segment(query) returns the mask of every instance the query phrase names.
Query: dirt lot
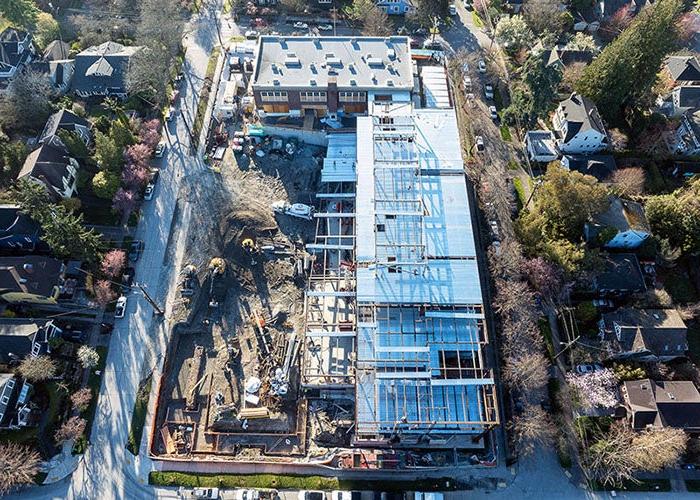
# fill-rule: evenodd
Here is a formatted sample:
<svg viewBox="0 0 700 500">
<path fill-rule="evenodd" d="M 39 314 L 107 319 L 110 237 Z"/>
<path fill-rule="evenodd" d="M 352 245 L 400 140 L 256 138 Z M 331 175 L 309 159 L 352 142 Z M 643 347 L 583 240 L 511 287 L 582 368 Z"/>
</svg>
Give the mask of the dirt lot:
<svg viewBox="0 0 700 500">
<path fill-rule="evenodd" d="M 178 429 L 186 434 L 179 451 L 212 452 L 255 456 L 259 449 L 270 455 L 298 455 L 305 451 L 303 431 L 306 426 L 306 410 L 298 404 L 298 342 L 302 334 L 304 275 L 298 271 L 304 257 L 304 244 L 312 240 L 315 232 L 315 222 L 273 213 L 269 204 L 278 200 L 311 204 L 315 198 L 320 171 L 321 148 L 305 146 L 291 158 L 268 154 L 251 162 L 227 152 L 217 174 L 213 171 L 191 183 L 186 195 L 193 211 L 193 222 L 188 229 L 187 263 L 192 269 L 193 295 L 182 297 L 174 314 L 181 323 L 176 332 L 168 364 L 170 368 L 163 390 L 164 397 L 159 418 L 167 420 L 173 442 Z M 226 271 L 214 278 L 208 269 L 211 258 L 223 257 Z M 258 249 L 251 254 L 244 248 L 243 242 L 251 238 Z M 287 359 L 294 359 L 288 374 L 281 373 Z M 158 439 L 160 453 L 166 452 L 163 439 Z M 199 345 L 204 354 L 194 355 Z"/>
</svg>

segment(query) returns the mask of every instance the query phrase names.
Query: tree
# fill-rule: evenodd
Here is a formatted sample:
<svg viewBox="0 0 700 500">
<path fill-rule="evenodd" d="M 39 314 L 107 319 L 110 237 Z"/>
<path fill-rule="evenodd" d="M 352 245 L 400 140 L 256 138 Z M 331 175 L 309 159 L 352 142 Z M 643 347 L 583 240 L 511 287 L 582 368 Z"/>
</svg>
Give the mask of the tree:
<svg viewBox="0 0 700 500">
<path fill-rule="evenodd" d="M 24 358 L 20 364 L 18 370 L 23 377 L 31 382 L 38 382 L 49 379 L 55 376 L 57 369 L 56 363 L 52 359 L 45 355 L 34 357 L 30 355 Z"/>
<path fill-rule="evenodd" d="M 520 456 L 525 456 L 530 455 L 535 452 L 538 447 L 548 447 L 552 445 L 556 432 L 546 412 L 538 405 L 534 405 L 527 403 L 522 412 L 514 417 L 511 425 L 510 425 L 515 448 Z"/>
<path fill-rule="evenodd" d="M 564 68 L 562 75 L 562 80 L 560 84 L 560 90 L 565 93 L 572 93 L 576 84 L 581 77 L 587 65 L 585 62 L 576 62 Z"/>
<path fill-rule="evenodd" d="M 566 378 L 570 388 L 574 391 L 578 401 L 583 408 L 593 408 L 597 407 L 606 408 L 612 408 L 618 404 L 616 390 L 618 382 L 613 371 L 609 369 L 605 369 L 584 374 L 567 373 Z"/>
<path fill-rule="evenodd" d="M 98 280 L 95 284 L 94 289 L 95 299 L 98 304 L 102 307 L 104 307 L 116 299 L 116 293 L 112 290 L 110 281 L 104 280 Z"/>
<path fill-rule="evenodd" d="M 599 31 L 601 35 L 605 40 L 610 41 L 617 37 L 621 33 L 628 28 L 632 21 L 634 16 L 632 5 L 622 5 L 614 14 L 604 21 Z"/>
<path fill-rule="evenodd" d="M 93 178 L 92 181 L 93 192 L 97 197 L 105 199 L 112 199 L 114 195 L 120 186 L 120 176 L 116 173 L 106 170 L 98 172 Z"/>
<path fill-rule="evenodd" d="M 0 142 L 0 184 L 7 186 L 16 178 L 21 169 L 28 154 L 28 150 L 25 144 L 20 141 L 7 141 Z"/>
<path fill-rule="evenodd" d="M 637 366 L 633 366 L 629 364 L 620 364 L 616 363 L 613 365 L 613 369 L 616 379 L 621 382 L 644 379 L 648 376 L 645 371 L 642 367 Z"/>
<path fill-rule="evenodd" d="M 682 10 L 682 0 L 660 0 L 651 7 L 642 11 L 622 34 L 604 49 L 602 53 L 587 67 L 576 86 L 577 91 L 590 98 L 596 103 L 601 114 L 611 123 L 620 122 L 624 109 L 632 108 L 638 103 L 647 99 L 664 59 L 675 48 L 678 38 L 678 29 L 676 25 Z"/>
<path fill-rule="evenodd" d="M 96 259 L 102 246 L 102 236 L 93 229 L 85 229 L 82 214 L 76 215 L 72 213 L 62 205 L 52 205 L 47 212 L 45 217 L 40 221 L 44 234 L 42 238 L 59 257 L 76 257 L 91 261 Z"/>
<path fill-rule="evenodd" d="M 98 364 L 100 359 L 99 355 L 95 349 L 87 345 L 82 345 L 77 352 L 77 358 L 83 367 L 88 369 L 93 368 Z"/>
<path fill-rule="evenodd" d="M 73 416 L 64 422 L 55 434 L 55 439 L 57 443 L 62 443 L 66 441 L 79 439 L 84 434 L 87 423 L 85 419 L 77 416 Z"/>
<path fill-rule="evenodd" d="M 640 167 L 630 167 L 616 170 L 611 175 L 609 180 L 614 186 L 617 193 L 621 196 L 638 196 L 644 193 L 646 178 L 645 171 Z"/>
<path fill-rule="evenodd" d="M 71 402 L 73 409 L 83 412 L 89 405 L 92 399 L 92 390 L 88 387 L 84 387 L 74 393 L 70 396 Z"/>
<path fill-rule="evenodd" d="M 12 24 L 26 28 L 33 26 L 36 22 L 39 11 L 34 2 L 34 0 L 0 0 L 0 15 Z"/>
<path fill-rule="evenodd" d="M 667 240 L 670 247 L 679 248 L 684 254 L 700 252 L 700 184 L 697 180 L 669 194 L 648 197 L 645 207 L 645 213 L 654 235 L 661 239 Z"/>
<path fill-rule="evenodd" d="M 588 448 L 584 454 L 583 464 L 592 477 L 604 485 L 618 486 L 627 481 L 635 481 L 635 474 L 639 472 L 658 472 L 677 463 L 685 451 L 687 439 L 686 433 L 681 429 L 668 427 L 664 428 L 652 427 L 638 433 L 634 432 L 624 421 L 611 426 L 607 433 L 599 433 L 595 442 Z"/>
<path fill-rule="evenodd" d="M 598 47 L 595 41 L 591 35 L 586 34 L 582 32 L 577 32 L 570 40 L 565 47 L 566 50 L 582 51 L 586 51 L 594 53 L 598 53 Z"/>
<path fill-rule="evenodd" d="M 112 123 L 109 135 L 119 149 L 122 151 L 127 147 L 135 143 L 135 138 L 128 121 L 124 122 L 121 120 L 117 120 Z"/>
<path fill-rule="evenodd" d="M 19 72 L 10 82 L 0 101 L 0 120 L 3 126 L 13 129 L 20 129 L 24 128 L 37 129 L 42 127 L 51 112 L 51 101 L 55 92 L 46 76 L 32 69 Z"/>
<path fill-rule="evenodd" d="M 139 128 L 139 141 L 148 147 L 154 151 L 161 139 L 161 132 L 160 134 L 161 124 L 159 119 L 152 119 L 151 120 L 143 121 Z"/>
<path fill-rule="evenodd" d="M 123 151 L 111 136 L 96 130 L 95 135 L 95 147 L 94 160 L 102 170 L 107 170 L 117 172 L 121 170 L 123 163 Z"/>
<path fill-rule="evenodd" d="M 28 484 L 32 484 L 39 470 L 41 460 L 38 452 L 26 445 L 13 442 L 0 443 L 0 495 L 4 495 L 11 489 L 17 486 Z"/>
<path fill-rule="evenodd" d="M 411 21 L 422 26 L 427 28 L 432 27 L 434 18 L 440 19 L 447 17 L 450 0 L 413 0 L 414 9 L 410 14 Z"/>
<path fill-rule="evenodd" d="M 546 53 L 543 51 L 529 57 L 523 65 L 521 73 L 523 81 L 527 86 L 532 97 L 532 107 L 531 112 L 538 117 L 542 117 L 550 112 L 554 106 L 554 102 L 557 95 L 556 90 L 560 82 L 562 77 L 560 69 L 555 65 L 548 66 L 548 61 L 546 57 Z"/>
<path fill-rule="evenodd" d="M 523 5 L 524 19 L 536 35 L 540 35 L 548 33 L 557 35 L 563 31 L 564 25 L 564 20 L 562 13 L 559 9 L 559 2 L 555 0 L 526 0 Z"/>
<path fill-rule="evenodd" d="M 44 49 L 51 42 L 59 38 L 60 27 L 58 23 L 51 14 L 44 12 L 40 12 L 37 17 L 36 22 L 36 27 L 34 33 L 34 39 L 40 49 Z"/>
<path fill-rule="evenodd" d="M 523 262 L 523 272 L 534 289 L 547 298 L 553 299 L 554 297 L 558 296 L 562 289 L 564 277 L 562 271 L 553 264 L 539 255 L 538 257 L 527 259 Z"/>
<path fill-rule="evenodd" d="M 63 129 L 58 129 L 57 134 L 66 147 L 71 156 L 77 159 L 86 159 L 89 155 L 89 151 L 85 143 L 76 132 Z"/>
<path fill-rule="evenodd" d="M 127 164 L 144 168 L 148 168 L 151 159 L 152 149 L 148 146 L 144 144 L 135 144 L 125 149 L 124 158 Z"/>
<path fill-rule="evenodd" d="M 622 132 L 619 128 L 611 128 L 608 132 L 610 139 L 612 149 L 617 152 L 621 152 L 626 150 L 628 145 L 629 139 L 626 133 Z"/>
<path fill-rule="evenodd" d="M 534 35 L 523 18 L 518 15 L 510 17 L 502 17 L 497 23 L 495 31 L 495 36 L 498 42 L 509 54 L 513 54 L 524 48 L 529 48 L 534 40 Z"/>
<path fill-rule="evenodd" d="M 107 277 L 112 278 L 118 277 L 122 272 L 126 265 L 126 253 L 120 249 L 114 249 L 107 252 L 104 256 L 101 263 L 101 270 Z"/>
<path fill-rule="evenodd" d="M 115 195 L 113 199 L 113 203 L 112 207 L 114 210 L 123 214 L 130 214 L 138 205 L 138 195 L 133 191 L 128 189 L 120 188 Z"/>
<path fill-rule="evenodd" d="M 137 165 L 127 165 L 122 174 L 122 180 L 126 187 L 135 190 L 139 190 L 145 186 L 149 179 L 150 174 L 147 168 Z"/>
<path fill-rule="evenodd" d="M 505 359 L 503 374 L 503 378 L 511 387 L 515 388 L 524 393 L 529 393 L 545 386 L 548 378 L 547 369 L 547 360 L 541 352 L 532 352 L 524 351 L 519 353 L 514 353 Z"/>
</svg>

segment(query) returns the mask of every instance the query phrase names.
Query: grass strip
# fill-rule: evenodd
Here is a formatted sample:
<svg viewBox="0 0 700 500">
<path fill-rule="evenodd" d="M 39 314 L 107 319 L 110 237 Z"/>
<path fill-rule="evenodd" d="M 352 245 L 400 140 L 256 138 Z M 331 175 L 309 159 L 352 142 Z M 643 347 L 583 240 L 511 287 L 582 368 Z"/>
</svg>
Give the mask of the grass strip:
<svg viewBox="0 0 700 500">
<path fill-rule="evenodd" d="M 91 390 L 92 394 L 92 398 L 87 408 L 79 415 L 87 421 L 84 434 L 76 442 L 72 451 L 75 454 L 81 454 L 86 451 L 89 437 L 90 436 L 94 418 L 96 412 L 102 377 L 106 366 L 107 350 L 107 346 L 96 346 L 95 349 L 99 355 L 99 362 L 90 372 L 88 380 L 88 386 Z"/>
<path fill-rule="evenodd" d="M 501 136 L 503 140 L 509 142 L 512 140 L 512 136 L 510 132 L 509 127 L 504 124 L 499 127 L 499 128 Z"/>
<path fill-rule="evenodd" d="M 518 177 L 513 178 L 513 182 L 516 193 L 517 210 L 519 211 L 523 209 L 525 204 L 526 200 L 524 189 L 521 179 Z"/>
<path fill-rule="evenodd" d="M 127 448 L 134 456 L 138 455 L 141 440 L 147 414 L 149 398 L 152 384 L 152 376 L 149 376 L 141 385 L 137 394 L 132 417 Z"/>
<path fill-rule="evenodd" d="M 192 130 L 194 139 L 194 148 L 198 147 L 205 114 L 208 106 L 209 98 L 211 93 L 214 75 L 220 53 L 220 47 L 215 47 L 210 56 L 208 63 L 203 86 L 199 96 L 199 100 Z"/>
</svg>

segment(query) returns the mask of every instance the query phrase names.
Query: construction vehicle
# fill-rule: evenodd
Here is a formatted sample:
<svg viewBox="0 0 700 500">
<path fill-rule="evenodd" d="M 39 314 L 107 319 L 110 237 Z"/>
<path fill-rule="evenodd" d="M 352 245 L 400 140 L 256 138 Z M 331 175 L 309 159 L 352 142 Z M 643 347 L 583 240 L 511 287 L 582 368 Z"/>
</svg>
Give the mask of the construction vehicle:
<svg viewBox="0 0 700 500">
<path fill-rule="evenodd" d="M 291 204 L 282 200 L 273 202 L 271 206 L 274 212 L 283 214 L 307 220 L 311 220 L 313 217 L 314 208 L 311 206 L 299 203 Z"/>
</svg>

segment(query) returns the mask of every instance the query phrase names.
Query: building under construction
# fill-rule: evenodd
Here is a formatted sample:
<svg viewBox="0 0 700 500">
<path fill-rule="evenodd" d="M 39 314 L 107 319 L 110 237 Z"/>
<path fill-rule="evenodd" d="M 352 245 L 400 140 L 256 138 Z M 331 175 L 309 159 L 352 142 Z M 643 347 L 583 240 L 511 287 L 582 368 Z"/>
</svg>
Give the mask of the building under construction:
<svg viewBox="0 0 700 500">
<path fill-rule="evenodd" d="M 317 214 L 317 241 L 306 248 L 317 256 L 306 296 L 306 326 L 301 381 L 309 396 L 352 403 L 353 411 L 352 446 L 482 448 L 485 432 L 498 423 L 494 376 L 482 353 L 488 340 L 471 217 L 455 112 L 450 108 L 415 108 L 412 103 L 374 103 L 369 116 L 357 118 L 357 135 L 331 135 L 322 173 L 323 192 L 318 195 L 325 209 Z"/>
</svg>

